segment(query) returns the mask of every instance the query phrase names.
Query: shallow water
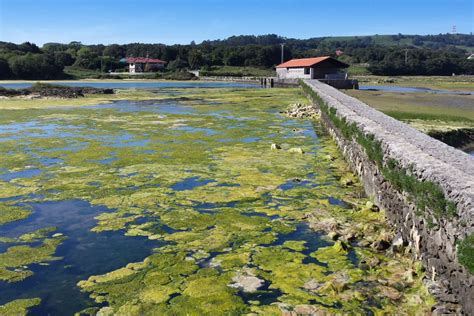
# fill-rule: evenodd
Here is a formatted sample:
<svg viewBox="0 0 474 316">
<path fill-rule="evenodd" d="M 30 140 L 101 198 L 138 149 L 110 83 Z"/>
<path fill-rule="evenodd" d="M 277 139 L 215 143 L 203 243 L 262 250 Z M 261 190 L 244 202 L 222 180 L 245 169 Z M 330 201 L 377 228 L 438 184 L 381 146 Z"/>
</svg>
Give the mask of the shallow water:
<svg viewBox="0 0 474 316">
<path fill-rule="evenodd" d="M 45 266 L 36 264 L 31 267 L 34 275 L 22 282 L 8 284 L 0 281 L 0 305 L 17 298 L 41 297 L 44 302 L 37 308 L 31 313 L 37 315 L 68 315 L 85 308 L 93 303 L 86 293 L 81 293 L 76 286 L 77 282 L 92 275 L 104 273 L 122 267 L 128 263 L 142 260 L 151 253 L 154 247 L 159 247 L 161 243 L 157 241 L 153 242 L 143 237 L 125 237 L 122 232 L 94 233 L 89 230 L 98 222 L 93 218 L 102 213 L 112 211 L 102 206 L 92 206 L 86 202 L 78 200 L 36 202 L 21 204 L 32 208 L 33 213 L 28 219 L 0 226 L 0 237 L 16 237 L 42 227 L 57 226 L 57 232 L 67 236 L 67 240 L 59 246 L 56 255 L 65 259 L 54 261 Z M 4 251 L 11 245 L 0 242 L 0 252 Z"/>
<path fill-rule="evenodd" d="M 474 95 L 474 91 L 464 91 L 444 90 L 427 88 L 419 87 L 411 87 L 395 86 L 373 85 L 374 86 L 368 85 L 362 85 L 358 88 L 361 90 L 380 91 L 389 92 L 412 93 L 431 93 L 436 94 L 459 95 Z"/>
<path fill-rule="evenodd" d="M 282 104 L 294 103 L 300 96 L 295 89 L 274 89 L 277 97 L 258 89 L 232 91 L 219 89 L 208 101 L 209 89 L 202 96 L 197 89 L 178 89 L 172 93 L 183 95 L 180 100 L 145 101 L 123 101 L 80 108 L 62 108 L 38 110 L 33 120 L 29 111 L 18 111 L 16 119 L 0 120 L 0 169 L 0 195 L 0 202 L 31 208 L 34 212 L 28 218 L 0 226 L 0 236 L 14 238 L 41 228 L 54 226 L 67 238 L 57 249 L 56 255 L 64 258 L 44 265 L 34 264 L 28 266 L 35 274 L 23 281 L 9 284 L 0 282 L 0 305 L 14 299 L 40 297 L 44 301 L 31 312 L 36 315 L 68 315 L 90 306 L 121 306 L 130 302 L 153 302 L 146 311 L 156 315 L 177 313 L 185 308 L 192 314 L 250 312 L 251 301 L 259 301 L 262 309 L 277 301 L 290 305 L 312 303 L 339 309 L 344 296 L 328 297 L 300 292 L 307 278 L 317 278 L 326 283 L 343 268 L 349 271 L 357 269 L 360 254 L 355 250 L 338 252 L 336 243 L 310 228 L 305 219 L 306 214 L 318 210 L 353 213 L 352 205 L 365 205 L 366 199 L 356 200 L 351 195 L 353 188 L 341 187 L 338 181 L 346 171 L 332 164 L 337 153 L 328 149 L 328 140 L 313 122 L 286 118 L 281 115 Z M 243 293 L 228 287 L 231 274 L 250 267 L 265 283 L 257 293 Z M 152 253 L 149 266 L 134 271 L 129 277 L 121 278 L 120 273 L 104 283 L 87 280 L 92 276 L 101 279 L 101 275 L 147 258 Z M 102 296 L 108 303 L 95 303 L 86 297 L 90 294 Z M 212 310 L 198 295 L 203 291 L 209 294 Z M 291 147 L 304 147 L 305 155 L 288 152 Z M 361 310 L 359 299 L 351 301 L 347 308 Z M 271 143 L 280 143 L 284 149 L 276 152 L 270 149 Z M 372 222 L 378 215 L 370 214 L 370 225 L 384 226 L 382 222 Z M 0 244 L 0 254 L 15 244 Z M 87 293 L 81 293 L 76 285 L 78 281 Z M 193 284 L 199 284 L 198 294 L 194 293 Z M 330 261 L 335 255 L 343 264 Z M 161 280 L 170 280 L 165 284 L 156 284 Z M 27 170 L 40 170 L 30 175 Z"/>
</svg>

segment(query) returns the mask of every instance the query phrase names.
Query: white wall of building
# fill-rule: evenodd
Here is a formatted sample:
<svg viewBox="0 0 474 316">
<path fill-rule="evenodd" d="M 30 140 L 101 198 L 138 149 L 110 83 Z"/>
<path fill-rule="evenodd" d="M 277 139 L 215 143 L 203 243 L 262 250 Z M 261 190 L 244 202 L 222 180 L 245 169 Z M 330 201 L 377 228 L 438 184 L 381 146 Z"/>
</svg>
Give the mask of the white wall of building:
<svg viewBox="0 0 474 316">
<path fill-rule="evenodd" d="M 314 69 L 308 69 L 310 73 L 306 74 L 305 73 L 305 68 L 278 68 L 276 69 L 277 75 L 277 77 L 281 79 L 311 79 L 311 74 L 313 70 Z"/>
</svg>

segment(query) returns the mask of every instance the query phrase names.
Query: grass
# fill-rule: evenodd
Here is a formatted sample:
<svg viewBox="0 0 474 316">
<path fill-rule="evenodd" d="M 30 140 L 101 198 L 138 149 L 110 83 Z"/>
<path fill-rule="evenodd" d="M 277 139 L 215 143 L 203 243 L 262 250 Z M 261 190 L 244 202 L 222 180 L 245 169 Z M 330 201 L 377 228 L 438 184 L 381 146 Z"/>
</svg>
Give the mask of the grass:
<svg viewBox="0 0 474 316">
<path fill-rule="evenodd" d="M 70 66 L 66 66 L 64 69 L 64 73 L 72 78 L 80 79 L 89 78 L 93 78 L 97 77 L 101 75 L 101 72 L 97 70 L 92 70 L 81 68 L 74 67 Z"/>
<path fill-rule="evenodd" d="M 394 77 L 382 76 L 366 75 L 355 73 L 354 74 L 362 85 L 387 85 L 413 87 L 421 87 L 435 89 L 469 91 L 474 91 L 474 76 L 400 76 Z"/>
<path fill-rule="evenodd" d="M 368 70 L 368 66 L 366 66 L 359 64 L 351 64 L 347 71 L 351 76 L 361 76 L 370 75 L 370 71 Z"/>
<path fill-rule="evenodd" d="M 445 95 L 425 93 L 400 93 L 375 91 L 347 90 L 346 93 L 389 115 L 402 120 L 420 119 L 430 121 L 434 120 L 458 122 L 464 122 L 469 125 L 473 125 L 474 119 L 474 96 L 470 95 Z"/>
</svg>

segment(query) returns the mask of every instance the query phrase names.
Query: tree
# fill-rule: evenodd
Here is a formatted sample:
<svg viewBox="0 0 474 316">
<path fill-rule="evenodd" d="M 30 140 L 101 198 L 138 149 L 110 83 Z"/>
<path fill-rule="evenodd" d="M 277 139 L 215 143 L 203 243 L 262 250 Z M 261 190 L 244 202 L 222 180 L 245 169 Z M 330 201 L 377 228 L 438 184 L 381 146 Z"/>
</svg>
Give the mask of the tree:
<svg viewBox="0 0 474 316">
<path fill-rule="evenodd" d="M 197 69 L 201 67 L 204 63 L 204 59 L 200 51 L 196 49 L 193 49 L 189 52 L 188 57 L 188 61 L 191 69 Z"/>
<path fill-rule="evenodd" d="M 64 68 L 64 66 L 69 66 L 73 64 L 74 63 L 74 59 L 71 55 L 71 54 L 67 52 L 60 51 L 58 52 L 53 53 L 54 55 L 55 64 L 56 64 L 61 67 Z"/>
<path fill-rule="evenodd" d="M 8 61 L 2 58 L 0 58 L 0 79 L 10 79 L 12 75 Z"/>
<path fill-rule="evenodd" d="M 56 79 L 61 78 L 64 74 L 61 67 L 55 63 L 53 56 L 48 54 L 33 54 L 29 53 L 25 55 L 13 57 L 9 61 L 10 68 L 13 75 L 16 79 Z"/>
<path fill-rule="evenodd" d="M 169 61 L 168 67 L 169 69 L 174 70 L 184 69 L 188 67 L 189 66 L 188 62 L 178 57 L 178 58 L 170 62 Z"/>
<path fill-rule="evenodd" d="M 94 52 L 88 47 L 84 46 L 77 51 L 77 57 L 75 63 L 74 61 L 74 66 L 89 69 L 97 69 L 99 68 L 101 63 L 98 55 Z"/>
</svg>

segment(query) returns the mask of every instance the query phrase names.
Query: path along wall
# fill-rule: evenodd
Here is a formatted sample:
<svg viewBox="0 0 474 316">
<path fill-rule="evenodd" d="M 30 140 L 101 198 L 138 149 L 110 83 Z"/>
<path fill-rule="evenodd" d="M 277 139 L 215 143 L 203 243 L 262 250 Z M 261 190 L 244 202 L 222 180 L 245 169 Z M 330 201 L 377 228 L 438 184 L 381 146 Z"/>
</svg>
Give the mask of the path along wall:
<svg viewBox="0 0 474 316">
<path fill-rule="evenodd" d="M 395 242 L 404 244 L 413 256 L 424 263 L 428 278 L 433 279 L 431 291 L 440 303 L 435 311 L 440 314 L 451 313 L 474 315 L 474 257 L 473 252 L 474 234 L 474 158 L 374 109 L 362 102 L 316 80 L 306 80 L 301 83 L 306 93 L 311 96 L 321 111 L 322 122 L 336 141 L 346 160 L 363 181 L 366 192 L 380 208 L 385 209 L 389 222 L 394 225 L 398 233 Z"/>
</svg>

